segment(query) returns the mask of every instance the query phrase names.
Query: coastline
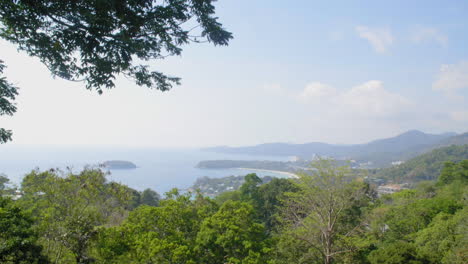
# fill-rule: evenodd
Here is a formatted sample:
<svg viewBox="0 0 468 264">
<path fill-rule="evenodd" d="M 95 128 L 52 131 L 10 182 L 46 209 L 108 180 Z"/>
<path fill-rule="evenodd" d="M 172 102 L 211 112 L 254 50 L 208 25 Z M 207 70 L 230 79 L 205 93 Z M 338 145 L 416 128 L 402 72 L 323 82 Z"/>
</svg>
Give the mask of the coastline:
<svg viewBox="0 0 468 264">
<path fill-rule="evenodd" d="M 250 170 L 255 171 L 270 172 L 278 174 L 282 174 L 288 176 L 290 178 L 297 178 L 299 177 L 295 174 L 291 172 L 280 171 L 274 170 L 263 169 L 245 168 L 237 168 L 235 169 Z"/>
</svg>

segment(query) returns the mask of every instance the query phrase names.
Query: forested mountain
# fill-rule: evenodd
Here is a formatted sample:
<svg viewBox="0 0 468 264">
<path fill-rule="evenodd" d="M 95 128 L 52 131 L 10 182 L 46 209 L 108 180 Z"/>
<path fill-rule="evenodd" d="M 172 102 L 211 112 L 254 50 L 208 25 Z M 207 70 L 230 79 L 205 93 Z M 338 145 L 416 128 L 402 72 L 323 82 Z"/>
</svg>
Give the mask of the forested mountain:
<svg viewBox="0 0 468 264">
<path fill-rule="evenodd" d="M 465 159 L 468 159 L 468 145 L 459 146 L 453 145 L 452 146 L 439 148 L 411 159 L 400 165 L 378 170 L 374 176 L 375 177 L 390 180 L 396 182 L 416 182 L 424 180 L 436 180 L 442 169 L 447 161 L 458 162 Z"/>
<path fill-rule="evenodd" d="M 465 144 L 468 142 L 468 133 L 457 135 L 455 133 L 429 134 L 416 130 L 412 130 L 394 137 L 372 141 L 364 144 L 346 145 L 336 145 L 316 142 L 301 144 L 275 143 L 270 143 L 253 146 L 243 147 L 219 147 L 207 148 L 203 150 L 224 153 L 242 154 L 265 155 L 296 156 L 308 159 L 316 155 L 332 157 L 338 159 L 352 159 L 364 162 L 372 161 L 373 167 L 388 167 L 392 161 L 406 160 L 424 152 L 441 146 Z"/>
<path fill-rule="evenodd" d="M 468 143 L 468 132 L 465 133 L 449 137 L 442 140 L 431 146 L 430 148 L 433 149 L 446 146 L 457 145 L 467 145 Z"/>
</svg>

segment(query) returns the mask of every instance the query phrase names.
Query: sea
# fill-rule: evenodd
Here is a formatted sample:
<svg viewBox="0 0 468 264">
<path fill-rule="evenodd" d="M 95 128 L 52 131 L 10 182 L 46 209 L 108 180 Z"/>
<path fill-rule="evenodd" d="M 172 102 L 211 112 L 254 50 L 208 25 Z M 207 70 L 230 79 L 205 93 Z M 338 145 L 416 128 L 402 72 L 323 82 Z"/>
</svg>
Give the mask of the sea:
<svg viewBox="0 0 468 264">
<path fill-rule="evenodd" d="M 202 177 L 219 177 L 245 175 L 249 173 L 256 173 L 261 176 L 286 177 L 281 173 L 242 169 L 202 169 L 195 167 L 199 162 L 205 160 L 265 160 L 286 161 L 291 157 L 227 154 L 204 151 L 199 149 L 138 148 L 110 147 L 61 147 L 39 146 L 22 146 L 5 144 L 0 146 L 0 174 L 6 175 L 12 183 L 18 186 L 24 176 L 34 170 L 42 171 L 52 169 L 70 170 L 75 173 L 80 171 L 87 166 L 95 166 L 109 160 L 123 160 L 132 162 L 137 165 L 137 169 L 119 170 L 109 170 L 108 180 L 118 182 L 140 191 L 149 188 L 163 194 L 173 188 L 184 190 L 192 186 L 196 179 Z"/>
</svg>

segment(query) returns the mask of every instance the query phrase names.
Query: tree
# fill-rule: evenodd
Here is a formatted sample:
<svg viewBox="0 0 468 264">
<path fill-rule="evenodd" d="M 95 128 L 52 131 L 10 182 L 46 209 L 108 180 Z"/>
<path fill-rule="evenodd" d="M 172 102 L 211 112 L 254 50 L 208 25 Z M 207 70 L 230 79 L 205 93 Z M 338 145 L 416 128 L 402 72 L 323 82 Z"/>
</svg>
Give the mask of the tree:
<svg viewBox="0 0 468 264">
<path fill-rule="evenodd" d="M 379 249 L 371 252 L 369 256 L 369 260 L 371 264 L 420 264 L 427 263 L 422 259 L 418 258 L 416 252 L 416 248 L 413 244 L 403 241 L 396 241 L 396 242 L 386 245 Z"/>
<path fill-rule="evenodd" d="M 13 115 L 16 111 L 16 106 L 13 102 L 18 94 L 17 87 L 7 81 L 5 77 L 2 77 L 5 66 L 2 60 L 0 60 L 0 116 L 5 115 L 9 115 L 9 116 Z M 7 130 L 3 128 L 0 128 L 0 144 L 4 143 L 11 140 L 12 133 L 11 130 Z"/>
<path fill-rule="evenodd" d="M 259 187 L 262 183 L 262 179 L 255 174 L 256 173 L 250 173 L 252 174 L 247 174 L 244 178 L 244 183 L 239 187 L 240 199 L 241 201 L 250 203 L 253 207 L 256 212 L 258 211 L 261 205 L 261 202 L 259 192 Z"/>
<path fill-rule="evenodd" d="M 256 221 L 255 212 L 252 206 L 248 203 L 237 201 L 226 201 L 214 215 L 206 219 L 202 224 L 200 231 L 197 236 L 197 251 L 201 258 L 197 263 L 216 264 L 220 263 L 241 264 L 256 264 L 265 263 L 265 254 L 268 250 L 264 226 Z"/>
<path fill-rule="evenodd" d="M 214 201 L 218 204 L 221 205 L 230 200 L 235 201 L 239 201 L 241 200 L 240 195 L 240 191 L 238 190 L 234 190 L 236 191 L 230 191 L 224 192 L 214 197 Z"/>
<path fill-rule="evenodd" d="M 463 218 L 463 214 L 467 211 L 460 210 L 454 215 L 443 213 L 438 214 L 429 225 L 428 227 L 416 233 L 415 244 L 419 256 L 423 257 L 433 263 L 441 263 L 443 259 L 450 254 L 452 250 L 465 234 L 459 233 L 456 227 L 460 224 Z M 444 262 L 447 263 L 451 262 Z"/>
<path fill-rule="evenodd" d="M 33 223 L 32 219 L 17 206 L 13 205 L 11 201 L 0 196 L 0 263 L 10 264 L 11 263 L 19 264 L 34 263 L 49 263 L 47 259 L 42 254 L 42 247 L 36 244 L 37 240 L 37 235 L 32 227 Z"/>
<path fill-rule="evenodd" d="M 56 170 L 39 173 L 34 171 L 24 177 L 22 184 L 23 197 L 18 201 L 24 207 L 31 211 L 38 221 L 37 226 L 40 236 L 40 243 L 44 246 L 46 254 L 57 263 L 69 263 L 75 261 L 80 264 L 93 262 L 89 252 L 89 247 L 97 232 L 97 227 L 110 223 L 120 223 L 124 217 L 124 209 L 130 201 L 132 193 L 126 187 L 119 184 L 106 182 L 106 174 L 99 169 L 86 169 L 77 175 L 71 172 L 64 174 Z"/>
<path fill-rule="evenodd" d="M 152 206 L 158 206 L 160 198 L 159 194 L 153 190 L 148 188 L 141 193 L 140 200 L 141 204 Z"/>
<path fill-rule="evenodd" d="M 265 223 L 265 227 L 268 233 L 271 233 L 275 227 L 278 223 L 276 218 L 277 214 L 281 211 L 280 205 L 282 200 L 284 200 L 285 193 L 290 192 L 294 192 L 298 191 L 292 180 L 289 179 L 275 178 L 268 183 L 260 186 L 258 191 L 261 202 L 261 205 L 258 211 L 261 220 Z"/>
<path fill-rule="evenodd" d="M 466 251 L 467 240 L 466 231 L 467 214 L 466 205 L 467 186 L 466 161 L 461 161 L 457 163 L 448 162 L 442 170 L 437 182 L 420 184 L 416 189 L 402 191 L 382 197 L 375 208 L 368 214 L 365 236 L 368 246 L 366 250 L 367 260 L 374 263 L 466 263 L 468 258 Z"/>
<path fill-rule="evenodd" d="M 466 184 L 468 181 L 468 160 L 463 160 L 457 163 L 451 162 L 447 162 L 444 164 L 444 168 L 443 168 L 438 180 L 438 185 L 443 186 L 441 185 L 446 185 L 451 183 L 457 181 L 462 184 Z"/>
<path fill-rule="evenodd" d="M 114 88 L 116 75 L 121 74 L 134 80 L 137 85 L 165 91 L 180 83 L 180 78 L 168 76 L 161 72 L 149 70 L 149 66 L 140 62 L 152 59 L 162 59 L 168 56 L 181 55 L 182 46 L 191 43 L 210 42 L 216 45 L 227 45 L 233 34 L 224 29 L 215 14 L 214 0 L 171 0 L 167 1 L 145 0 L 85 0 L 81 1 L 61 0 L 32 1 L 28 0 L 0 0 L 0 37 L 15 44 L 29 55 L 37 57 L 45 64 L 54 76 L 75 81 L 84 81 L 87 88 L 102 93 L 104 88 Z M 13 113 L 17 110 L 11 102 L 17 94 L 17 89 L 2 78 L 0 82 L 0 115 Z M 0 129 L 0 143 L 11 139 L 11 131 Z M 3 65 L 0 60 L 0 74 L 3 74 Z"/>
<path fill-rule="evenodd" d="M 362 215 L 360 210 L 352 210 L 356 204 L 361 204 L 367 200 L 367 188 L 366 184 L 352 180 L 350 166 L 337 166 L 333 160 L 321 159 L 312 164 L 312 173 L 300 173 L 295 182 L 299 191 L 294 193 L 288 193 L 284 202 L 283 218 L 285 226 L 284 236 L 292 238 L 306 244 L 309 249 L 303 254 L 316 261 L 328 264 L 333 262 L 341 254 L 352 251 L 352 245 L 348 245 L 348 239 L 361 225 L 360 219 Z"/>
<path fill-rule="evenodd" d="M 251 173 L 253 174 L 247 174 L 244 178 L 245 181 L 240 188 L 240 195 L 242 200 L 245 201 L 258 201 L 259 197 L 258 188 L 262 181 L 255 173 Z"/>
<path fill-rule="evenodd" d="M 100 257 L 104 263 L 115 263 L 120 261 L 123 263 L 202 263 L 196 261 L 196 256 L 194 251 L 196 237 L 203 219 L 210 216 L 215 212 L 217 208 L 215 204 L 209 200 L 199 196 L 192 200 L 191 194 L 180 195 L 176 189 L 167 194 L 168 199 L 161 200 L 158 207 L 143 205 L 131 212 L 129 216 L 122 225 L 106 229 L 101 230 L 97 245 L 98 252 Z"/>
<path fill-rule="evenodd" d="M 7 176 L 3 174 L 0 174 L 0 196 L 3 195 L 4 192 L 7 188 L 7 186 L 6 186 L 9 182 L 9 180 Z"/>
</svg>

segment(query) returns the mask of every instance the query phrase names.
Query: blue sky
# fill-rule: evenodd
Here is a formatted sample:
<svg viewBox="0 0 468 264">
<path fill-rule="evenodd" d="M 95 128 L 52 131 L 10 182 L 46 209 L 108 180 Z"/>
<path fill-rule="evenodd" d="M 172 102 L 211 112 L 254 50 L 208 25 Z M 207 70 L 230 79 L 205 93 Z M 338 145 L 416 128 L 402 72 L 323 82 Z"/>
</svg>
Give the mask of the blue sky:
<svg viewBox="0 0 468 264">
<path fill-rule="evenodd" d="M 1 117 L 2 126 L 15 130 L 15 144 L 67 144 L 184 147 L 222 145 L 244 145 L 271 142 L 302 142 L 321 141 L 333 143 L 357 143 L 394 135 L 412 129 L 435 133 L 448 131 L 463 132 L 468 131 L 468 11 L 468 1 L 266 1 L 222 0 L 217 3 L 219 20 L 235 35 L 229 47 L 216 47 L 206 44 L 186 46 L 182 56 L 150 62 L 154 68 L 183 78 L 183 84 L 166 93 L 141 88 L 122 78 L 115 89 L 101 96 L 85 90 L 83 84 L 54 79 L 37 60 L 16 52 L 14 46 L 5 42 L 0 42 L 2 57 L 8 65 L 6 76 L 22 88 L 18 102 L 19 111 L 14 117 Z"/>
</svg>

